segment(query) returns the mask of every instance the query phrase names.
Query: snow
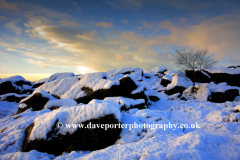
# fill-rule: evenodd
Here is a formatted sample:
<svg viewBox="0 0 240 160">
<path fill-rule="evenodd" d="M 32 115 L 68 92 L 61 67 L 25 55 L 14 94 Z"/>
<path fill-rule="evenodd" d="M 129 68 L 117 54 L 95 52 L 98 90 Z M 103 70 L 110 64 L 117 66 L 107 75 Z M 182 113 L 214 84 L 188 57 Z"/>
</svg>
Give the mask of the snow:
<svg viewBox="0 0 240 160">
<path fill-rule="evenodd" d="M 60 107 L 65 106 L 74 106 L 78 105 L 78 103 L 72 99 L 58 99 L 54 100 L 51 100 L 46 103 L 44 107 L 44 109 L 46 109 L 50 108 L 54 106 Z"/>
<path fill-rule="evenodd" d="M 27 107 L 28 106 L 24 103 L 20 103 L 22 104 L 19 104 L 19 108 L 21 108 L 22 109 Z"/>
<path fill-rule="evenodd" d="M 44 83 L 50 78 L 43 78 L 45 79 L 41 79 L 33 83 L 35 84 Z"/>
<path fill-rule="evenodd" d="M 223 83 L 217 84 L 211 83 L 213 84 L 208 84 L 208 86 L 211 92 L 222 92 L 223 93 L 228 90 L 233 89 L 239 89 L 239 87 L 229 86 L 228 87 L 227 83 Z"/>
<path fill-rule="evenodd" d="M 34 94 L 39 93 L 40 93 L 42 97 L 48 98 L 49 100 L 53 100 L 57 99 L 55 98 L 51 95 L 45 91 L 43 90 L 37 90 L 37 91 L 33 93 L 29 96 L 21 100 L 20 103 L 23 103 L 32 97 Z"/>
<path fill-rule="evenodd" d="M 3 79 L 0 79 L 0 84 L 4 82 L 10 81 L 15 88 L 21 90 L 19 91 L 26 90 L 31 90 L 32 88 L 32 84 L 34 83 L 25 80 L 22 76 L 16 75 L 18 76 L 14 76 Z M 30 86 L 25 84 L 21 86 L 18 86 L 14 83 L 17 82 L 20 81 L 29 82 L 31 85 Z"/>
<path fill-rule="evenodd" d="M 209 87 L 208 89 L 208 84 L 197 84 L 196 86 L 195 84 L 195 88 L 198 90 L 196 92 L 192 93 L 192 86 L 188 88 L 185 91 L 184 89 L 183 95 L 185 98 L 190 99 L 195 99 L 195 100 L 200 102 L 204 102 L 208 101 L 208 98 L 211 94 Z"/>
<path fill-rule="evenodd" d="M 193 85 L 192 81 L 183 74 L 177 74 L 173 76 L 172 81 L 166 88 L 168 90 L 169 90 L 175 87 L 175 86 L 179 86 L 187 88 Z"/>
<path fill-rule="evenodd" d="M 67 94 L 69 91 L 74 85 L 75 84 L 79 81 L 78 77 L 74 76 L 75 77 L 69 77 L 61 79 L 58 79 L 54 81 L 44 83 L 43 85 L 37 88 L 34 92 L 34 93 L 39 91 L 40 90 L 44 90 L 48 92 L 53 95 L 59 96 L 61 98 L 70 98 L 72 97 L 68 97 L 64 94 Z"/>
<path fill-rule="evenodd" d="M 172 76 L 168 75 L 164 75 L 162 78 L 162 79 L 166 79 L 167 80 L 172 81 Z"/>
<path fill-rule="evenodd" d="M 240 105 L 236 105 L 238 106 L 234 107 L 233 111 L 235 111 L 236 113 L 236 111 L 240 112 Z"/>
<path fill-rule="evenodd" d="M 122 74 L 128 72 L 133 72 L 131 74 L 135 72 L 136 74 L 136 72 L 140 73 L 138 72 L 142 73 L 144 71 L 140 68 L 136 68 L 128 67 L 122 67 L 124 68 L 120 68 L 108 71 L 105 73 L 109 76 L 108 77 L 114 76 L 118 74 Z"/>
<path fill-rule="evenodd" d="M 107 77 L 107 74 L 104 72 L 98 72 L 96 73 L 91 73 L 83 75 L 80 81 L 79 82 L 82 87 L 88 87 L 92 89 L 94 90 L 92 91 L 95 91 L 101 89 L 108 89 L 112 87 L 114 85 L 119 85 L 119 84 L 116 80 L 115 82 L 110 80 L 104 79 L 102 78 Z"/>
<path fill-rule="evenodd" d="M 238 97 L 235 97 L 234 101 L 240 101 L 240 96 L 236 96 Z"/>
<path fill-rule="evenodd" d="M 232 75 L 236 74 L 240 74 L 240 68 L 233 68 L 219 67 L 213 67 L 204 69 L 205 70 L 208 72 L 213 73 L 221 73 L 232 74 Z"/>
<path fill-rule="evenodd" d="M 161 78 L 154 76 L 148 79 L 142 77 L 142 81 L 138 83 L 138 78 L 133 75 L 138 72 L 125 75 L 132 78 L 139 87 L 134 91 L 142 91 L 145 87 L 145 94 L 159 97 L 161 101 L 153 102 L 148 109 L 140 110 L 135 108 L 122 112 L 119 111 L 119 102 L 130 105 L 139 101 L 121 97 L 108 97 L 103 100 L 93 100 L 88 104 L 68 105 L 52 111 L 45 109 L 40 111 L 32 112 L 29 110 L 18 115 L 14 115 L 17 111 L 19 103 L 0 102 L 0 142 L 0 159 L 4 160 L 13 159 L 54 159 L 58 160 L 73 159 L 83 160 L 90 159 L 138 159 L 142 160 L 159 159 L 214 159 L 223 160 L 227 159 L 240 160 L 240 127 L 239 122 L 240 116 L 240 112 L 233 112 L 240 108 L 240 102 L 237 96 L 234 102 L 214 103 L 205 100 L 210 91 L 224 91 L 230 87 L 226 83 L 216 84 L 212 82 L 209 84 L 195 84 L 200 88 L 196 94 L 184 101 L 176 97 L 180 94 L 169 96 L 162 92 L 157 92 L 163 88 L 160 84 Z M 31 138 L 45 137 L 47 132 L 58 118 L 61 123 L 78 123 L 90 118 L 102 116 L 109 113 L 113 113 L 127 128 L 123 128 L 119 138 L 116 143 L 106 148 L 94 151 L 73 151 L 70 153 L 64 153 L 58 157 L 46 153 L 42 153 L 35 150 L 28 152 L 21 152 L 23 142 L 25 138 L 25 130 L 34 120 L 36 123 L 35 130 Z M 55 90 L 53 93 L 60 94 L 61 98 L 66 97 L 73 97 L 86 94 L 81 90 L 82 84 L 80 84 L 85 75 L 80 76 L 69 77 L 54 80 L 43 85 L 46 92 Z M 164 73 L 168 76 L 173 76 L 174 85 L 182 84 L 187 82 L 184 75 L 176 75 L 183 73 L 180 71 L 168 71 Z M 115 69 L 117 70 L 106 72 L 108 80 L 114 82 L 126 76 L 117 72 L 124 69 Z M 170 123 L 177 128 L 133 128 L 131 125 L 165 125 Z M 103 77 L 104 73 L 95 73 L 99 75 L 89 76 L 90 81 L 98 85 Z M 182 124 L 190 124 L 199 124 L 200 128 L 178 128 Z M 190 82 L 186 87 L 185 92 L 189 91 L 191 87 Z M 66 133 L 63 127 L 58 133 Z M 95 82 L 90 77 L 98 77 Z M 66 83 L 72 83 L 68 86 L 64 86 Z M 234 88 L 239 90 L 239 86 Z M 57 103 L 51 99 L 52 103 Z M 115 74 L 113 77 L 111 73 Z"/>
<path fill-rule="evenodd" d="M 154 68 L 149 70 L 145 70 L 144 73 L 155 73 L 153 74 L 161 73 L 168 70 L 167 69 L 165 66 L 158 66 Z"/>
<path fill-rule="evenodd" d="M 18 76 L 13 76 L 8 78 L 0 79 L 0 83 L 6 82 L 7 81 L 11 81 L 13 83 L 19 81 L 26 81 L 22 76 L 16 75 Z"/>
<path fill-rule="evenodd" d="M 0 118 L 1 118 L 11 115 L 16 114 L 18 109 L 18 103 L 12 102 L 4 102 L 0 101 Z M 1 127 L 0 129 L 1 131 Z"/>
<path fill-rule="evenodd" d="M 163 73 L 166 75 L 168 75 L 173 76 L 177 74 L 181 74 L 185 73 L 180 70 L 169 70 Z"/>
<path fill-rule="evenodd" d="M 102 117 L 106 115 L 113 114 L 118 121 L 121 121 L 121 116 L 120 111 L 118 107 L 112 103 L 108 103 L 107 102 L 103 103 L 100 103 L 84 105 L 71 107 L 62 107 L 49 113 L 43 115 L 39 117 L 34 120 L 34 126 L 32 132 L 31 132 L 29 140 L 41 139 L 45 139 L 46 141 L 47 135 L 47 134 L 51 129 L 54 124 L 57 120 L 60 122 L 67 124 L 78 124 L 86 121 L 89 120 Z M 66 134 L 67 132 L 72 133 L 73 133 L 78 129 L 76 128 L 71 128 L 63 127 L 57 132 L 60 134 Z"/>
<path fill-rule="evenodd" d="M 124 106 L 127 108 L 131 108 L 129 107 L 145 103 L 145 100 L 143 99 L 133 99 L 122 97 L 108 97 L 103 100 L 98 100 L 94 99 L 87 104 L 91 104 L 100 103 L 107 102 L 112 103 L 119 106 L 119 110 L 122 106 Z"/>
<path fill-rule="evenodd" d="M 87 87 L 94 90 L 95 91 L 101 89 L 108 89 L 112 87 L 114 85 L 119 85 L 119 79 L 115 80 L 102 79 L 105 77 L 107 78 L 107 74 L 103 72 L 98 72 L 96 73 L 91 73 L 82 75 L 78 77 L 77 76 L 64 78 L 62 79 L 57 79 L 53 81 L 44 83 L 44 84 L 35 90 L 34 93 L 39 91 L 40 90 L 44 90 L 48 92 L 53 95 L 59 96 L 62 99 L 69 99 L 67 98 L 73 99 L 77 99 L 77 98 L 85 96 L 86 94 L 82 89 L 83 87 Z"/>
<path fill-rule="evenodd" d="M 20 97 L 18 98 L 25 97 L 29 96 L 29 94 L 19 94 L 13 93 L 9 93 L 7 94 L 1 95 L 1 99 L 2 101 L 6 99 L 7 97 L 11 96 Z"/>
<path fill-rule="evenodd" d="M 47 82 L 49 82 L 59 79 L 61 79 L 69 77 L 73 77 L 74 75 L 74 73 L 70 72 L 65 72 L 63 73 L 56 73 L 50 76 L 47 80 Z"/>
</svg>

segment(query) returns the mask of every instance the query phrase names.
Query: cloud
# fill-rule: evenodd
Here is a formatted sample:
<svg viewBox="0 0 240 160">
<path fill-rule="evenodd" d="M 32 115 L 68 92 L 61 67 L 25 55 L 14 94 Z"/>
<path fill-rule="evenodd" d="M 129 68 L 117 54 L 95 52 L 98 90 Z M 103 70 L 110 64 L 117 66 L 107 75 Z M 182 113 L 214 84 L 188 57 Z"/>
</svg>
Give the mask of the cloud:
<svg viewBox="0 0 240 160">
<path fill-rule="evenodd" d="M 75 36 L 79 39 L 86 40 L 86 41 L 90 41 L 94 39 L 96 39 L 97 32 L 95 31 L 94 31 L 87 33 L 83 33 L 82 35 L 80 34 Z"/>
<path fill-rule="evenodd" d="M 92 73 L 97 71 L 95 70 L 94 70 L 88 67 L 84 66 L 77 66 L 76 68 L 79 73 L 83 74 L 88 73 Z"/>
<path fill-rule="evenodd" d="M 69 21 L 65 19 L 62 20 L 57 22 L 58 23 L 64 26 L 73 26 L 77 25 L 77 23 Z"/>
<path fill-rule="evenodd" d="M 0 20 L 3 20 L 7 18 L 3 16 L 0 16 Z"/>
<path fill-rule="evenodd" d="M 9 29 L 14 31 L 17 35 L 20 35 L 22 33 L 22 29 L 16 26 L 19 21 L 20 20 L 14 20 L 10 22 L 5 24 L 5 27 Z"/>
<path fill-rule="evenodd" d="M 31 37 L 38 38 L 47 42 L 44 47 L 38 47 L 32 51 L 16 48 L 23 45 L 13 45 L 6 43 L 0 42 L 0 45 L 7 47 L 7 51 L 18 52 L 29 57 L 23 59 L 28 63 L 34 64 L 44 68 L 48 68 L 52 66 L 73 68 L 80 72 L 89 71 L 104 71 L 124 66 L 139 67 L 146 69 L 150 69 L 159 64 L 165 65 L 171 69 L 174 65 L 174 56 L 172 53 L 172 47 L 176 46 L 187 46 L 192 48 L 195 50 L 207 47 L 210 53 L 214 53 L 218 59 L 227 58 L 229 63 L 237 63 L 240 57 L 239 52 L 240 48 L 239 44 L 240 40 L 240 22 L 237 21 L 240 15 L 224 15 L 216 17 L 210 18 L 193 25 L 189 24 L 183 25 L 178 25 L 175 20 L 173 21 L 166 20 L 155 24 L 151 23 L 154 32 L 158 26 L 159 31 L 168 29 L 168 31 L 165 35 L 161 34 L 150 35 L 142 34 L 130 31 L 104 32 L 99 33 L 96 31 L 85 28 L 77 28 L 69 26 L 60 26 L 54 25 L 53 21 L 44 17 L 31 17 L 25 25 L 27 28 L 26 33 Z M 147 22 L 142 24 L 151 25 Z M 24 46 L 26 48 L 30 47 Z"/>
<path fill-rule="evenodd" d="M 127 22 L 127 20 L 123 19 L 125 20 L 121 20 L 125 25 Z"/>
<path fill-rule="evenodd" d="M 136 27 L 139 29 L 147 29 L 145 28 L 149 29 L 152 29 L 153 28 L 153 24 L 150 24 L 150 23 L 146 21 L 143 21 L 141 22 L 142 26 L 140 27 Z"/>
<path fill-rule="evenodd" d="M 238 51 L 240 48 L 239 44 L 240 40 L 240 23 L 236 20 L 240 18 L 240 15 L 235 16 L 231 15 L 225 15 L 223 16 L 215 17 L 209 20 L 207 20 L 197 25 L 190 25 L 186 27 L 180 27 L 169 21 L 162 21 L 160 24 L 161 27 L 170 30 L 170 35 L 160 36 L 156 37 L 155 40 L 147 42 L 153 44 L 162 43 L 181 46 L 187 46 L 195 49 L 199 49 L 207 47 L 210 52 L 215 53 L 218 59 L 234 57 L 235 59 L 240 58 Z"/>
<path fill-rule="evenodd" d="M 112 27 L 112 21 L 111 23 L 103 22 L 100 22 L 96 23 L 96 26 L 101 26 L 106 28 L 111 27 Z"/>
<path fill-rule="evenodd" d="M 25 27 L 29 29 L 25 30 L 26 33 L 30 36 L 31 36 L 31 38 L 35 37 L 39 37 L 38 33 L 39 34 L 42 34 L 37 31 L 37 27 L 47 25 L 53 23 L 53 21 L 52 20 L 45 17 L 39 16 L 36 17 L 32 17 L 28 19 L 30 20 L 26 23 L 24 23 Z"/>
<path fill-rule="evenodd" d="M 72 2 L 76 9 L 79 13 L 83 13 L 81 11 L 81 9 L 76 2 Z"/>
<path fill-rule="evenodd" d="M 32 18 L 34 14 L 33 11 L 25 11 L 24 14 L 25 12 L 25 17 L 30 18 L 31 16 Z"/>
<path fill-rule="evenodd" d="M 0 8 L 3 9 L 7 9 L 16 11 L 20 11 L 19 10 L 15 4 L 12 4 L 8 3 L 4 0 L 0 0 Z"/>
</svg>

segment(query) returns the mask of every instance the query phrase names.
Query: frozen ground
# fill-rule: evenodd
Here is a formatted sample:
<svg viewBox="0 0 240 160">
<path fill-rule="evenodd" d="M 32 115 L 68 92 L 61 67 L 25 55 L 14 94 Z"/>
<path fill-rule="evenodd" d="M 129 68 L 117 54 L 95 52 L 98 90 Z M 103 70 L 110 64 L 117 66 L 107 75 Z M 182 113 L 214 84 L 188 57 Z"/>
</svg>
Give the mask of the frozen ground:
<svg viewBox="0 0 240 160">
<path fill-rule="evenodd" d="M 158 88 L 165 89 L 160 84 L 160 79 L 156 75 L 148 79 L 143 78 L 142 85 L 148 89 L 146 95 L 154 95 L 160 98 L 160 101 L 154 102 L 145 110 L 132 109 L 126 112 L 121 112 L 121 123 L 126 124 L 139 125 L 133 129 L 131 125 L 122 130 L 120 137 L 115 144 L 104 149 L 91 152 L 89 151 L 73 151 L 70 153 L 64 153 L 60 156 L 56 156 L 34 150 L 27 152 L 21 152 L 21 150 L 25 134 L 25 128 L 33 122 L 38 117 L 52 111 L 48 109 L 33 112 L 29 110 L 18 115 L 12 115 L 17 112 L 18 103 L 0 102 L 0 160 L 11 159 L 48 160 L 53 159 L 60 160 L 81 159 L 115 159 L 128 160 L 132 159 L 139 160 L 150 160 L 161 159 L 165 160 L 192 159 L 214 159 L 223 160 L 227 159 L 240 160 L 240 126 L 238 120 L 240 117 L 239 109 L 240 101 L 221 103 L 212 103 L 202 99 L 200 103 L 198 99 L 190 99 L 187 101 L 180 100 L 176 95 L 168 96 L 162 92 L 157 92 Z M 151 128 L 139 128 L 145 124 Z M 114 70 L 110 74 L 116 74 L 119 70 Z M 106 97 L 106 101 L 112 100 Z M 127 101 L 123 97 L 121 101 Z M 155 73 L 146 72 L 150 75 Z M 120 101 L 121 97 L 115 100 Z M 73 107 L 77 108 L 79 106 L 72 106 Z M 185 124 L 184 128 L 181 124 Z"/>
</svg>

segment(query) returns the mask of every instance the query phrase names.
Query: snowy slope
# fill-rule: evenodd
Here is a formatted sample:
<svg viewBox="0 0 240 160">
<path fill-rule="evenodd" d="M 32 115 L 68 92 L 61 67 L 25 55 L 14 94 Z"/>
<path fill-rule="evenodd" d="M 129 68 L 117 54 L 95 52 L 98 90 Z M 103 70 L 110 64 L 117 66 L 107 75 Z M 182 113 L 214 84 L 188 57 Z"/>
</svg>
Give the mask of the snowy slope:
<svg viewBox="0 0 240 160">
<path fill-rule="evenodd" d="M 180 100 L 176 95 L 169 96 L 164 93 L 163 88 L 160 84 L 161 77 L 155 76 L 153 72 L 145 72 L 143 77 L 139 73 L 143 70 L 129 67 L 113 70 L 105 73 L 101 72 L 93 74 L 87 74 L 79 76 L 66 77 L 47 82 L 42 86 L 38 88 L 35 92 L 39 92 L 43 89 L 51 94 L 56 94 L 61 96 L 61 100 L 52 99 L 45 105 L 46 109 L 34 112 L 29 110 L 17 115 L 13 115 L 17 110 L 18 103 L 0 102 L 0 114 L 6 114 L 0 118 L 0 160 L 21 159 L 36 160 L 43 159 L 47 160 L 54 159 L 58 160 L 73 159 L 86 160 L 99 159 L 103 160 L 108 159 L 127 160 L 131 159 L 146 160 L 151 160 L 160 159 L 167 160 L 214 159 L 223 160 L 227 159 L 240 160 L 240 127 L 239 123 L 240 115 L 240 102 L 238 97 L 233 102 L 217 103 L 212 103 L 207 101 L 207 97 L 211 91 L 224 91 L 228 89 L 239 89 L 239 87 L 233 87 L 229 86 L 225 83 L 215 84 L 214 83 L 206 84 L 197 83 L 196 86 L 200 90 L 194 95 L 189 95 L 192 83 L 183 76 L 181 71 L 168 71 L 163 73 L 173 79 L 169 87 L 174 86 L 183 86 L 187 88 L 183 94 L 187 94 L 189 97 L 187 101 Z M 126 127 L 122 129 L 120 137 L 115 144 L 104 149 L 93 151 L 74 151 L 57 156 L 39 152 L 35 150 L 28 152 L 21 152 L 22 146 L 25 136 L 25 130 L 32 122 L 36 121 L 37 126 L 31 136 L 32 139 L 43 138 L 57 118 L 66 120 L 70 124 L 109 113 L 113 113 Z M 95 89 L 108 87 L 115 83 L 124 76 L 133 78 L 138 87 L 135 91 L 136 93 L 144 90 L 146 95 L 151 95 L 161 98 L 156 102 L 152 102 L 147 109 L 140 110 L 136 108 L 120 112 L 119 109 L 120 105 L 124 104 L 128 106 L 145 102 L 141 99 L 135 100 L 122 97 L 108 97 L 103 100 L 93 100 L 86 105 L 80 104 L 76 105 L 73 100 L 64 100 L 63 98 L 74 98 L 81 95 L 81 86 L 92 87 Z M 49 106 L 56 105 L 60 102 L 64 106 L 56 110 L 48 110 Z M 140 82 L 138 76 L 134 76 L 135 73 L 142 77 Z M 128 71 L 132 72 L 126 75 L 121 74 Z M 61 130 L 62 133 L 66 133 L 66 130 Z"/>
</svg>

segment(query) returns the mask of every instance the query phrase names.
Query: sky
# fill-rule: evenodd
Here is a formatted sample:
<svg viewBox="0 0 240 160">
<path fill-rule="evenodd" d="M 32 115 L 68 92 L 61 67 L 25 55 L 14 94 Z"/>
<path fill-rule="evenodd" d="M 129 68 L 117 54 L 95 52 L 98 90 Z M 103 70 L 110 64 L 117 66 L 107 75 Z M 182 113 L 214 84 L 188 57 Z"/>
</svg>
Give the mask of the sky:
<svg viewBox="0 0 240 160">
<path fill-rule="evenodd" d="M 234 0 L 137 0 L 43 0 L 39 1 L 29 0 L 0 0 L 0 78 L 9 77 L 15 75 L 22 75 L 25 79 L 33 81 L 48 77 L 52 74 L 58 72 L 73 72 L 76 74 L 82 74 L 92 72 L 102 72 L 121 67 L 138 67 L 144 69 L 149 69 L 159 66 L 165 66 L 169 69 L 176 69 L 174 48 L 178 48 L 187 47 L 194 51 L 205 48 L 207 48 L 209 53 L 215 55 L 215 59 L 219 61 L 217 66 L 240 65 L 240 0 Z"/>
</svg>

